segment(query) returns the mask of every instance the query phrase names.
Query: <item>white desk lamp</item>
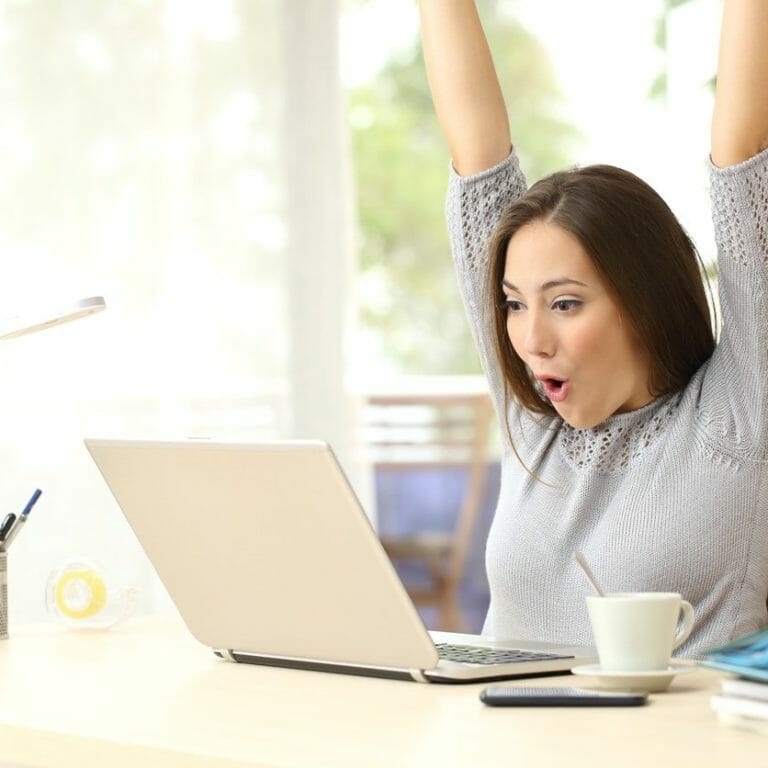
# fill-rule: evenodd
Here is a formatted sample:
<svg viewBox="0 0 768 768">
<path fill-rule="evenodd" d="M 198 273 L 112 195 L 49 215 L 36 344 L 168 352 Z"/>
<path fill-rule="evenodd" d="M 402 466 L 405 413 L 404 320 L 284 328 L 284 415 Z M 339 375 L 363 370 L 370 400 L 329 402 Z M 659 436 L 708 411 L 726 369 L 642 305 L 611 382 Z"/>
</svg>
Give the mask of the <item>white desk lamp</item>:
<svg viewBox="0 0 768 768">
<path fill-rule="evenodd" d="M 29 315 L 20 315 L 0 320 L 0 340 L 10 339 L 15 337 L 33 333 L 96 313 L 104 309 L 106 305 L 103 297 L 97 296 L 80 300 L 57 311 L 39 310 Z"/>
</svg>

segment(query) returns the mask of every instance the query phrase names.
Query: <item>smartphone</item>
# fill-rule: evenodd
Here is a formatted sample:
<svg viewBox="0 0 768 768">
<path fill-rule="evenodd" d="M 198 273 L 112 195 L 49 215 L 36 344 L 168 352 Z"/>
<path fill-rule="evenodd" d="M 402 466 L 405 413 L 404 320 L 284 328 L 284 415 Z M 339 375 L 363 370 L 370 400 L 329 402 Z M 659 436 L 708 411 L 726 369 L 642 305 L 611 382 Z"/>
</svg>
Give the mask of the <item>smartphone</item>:
<svg viewBox="0 0 768 768">
<path fill-rule="evenodd" d="M 481 691 L 480 698 L 483 703 L 490 706 L 519 706 L 523 707 L 542 706 L 638 706 L 646 703 L 648 694 L 644 692 L 607 692 L 571 687 L 514 687 L 497 685 L 487 687 Z"/>
</svg>

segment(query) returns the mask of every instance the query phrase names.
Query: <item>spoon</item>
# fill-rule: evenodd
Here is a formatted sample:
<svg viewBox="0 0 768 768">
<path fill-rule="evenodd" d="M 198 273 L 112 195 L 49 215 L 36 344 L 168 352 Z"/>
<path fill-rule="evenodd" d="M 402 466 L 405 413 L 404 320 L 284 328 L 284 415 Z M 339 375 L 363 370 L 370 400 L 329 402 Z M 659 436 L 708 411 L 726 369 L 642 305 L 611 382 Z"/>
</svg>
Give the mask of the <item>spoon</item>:
<svg viewBox="0 0 768 768">
<path fill-rule="evenodd" d="M 582 552 L 578 551 L 574 551 L 573 556 L 577 563 L 581 567 L 592 586 L 599 596 L 605 596 L 605 593 L 596 579 Z"/>
</svg>

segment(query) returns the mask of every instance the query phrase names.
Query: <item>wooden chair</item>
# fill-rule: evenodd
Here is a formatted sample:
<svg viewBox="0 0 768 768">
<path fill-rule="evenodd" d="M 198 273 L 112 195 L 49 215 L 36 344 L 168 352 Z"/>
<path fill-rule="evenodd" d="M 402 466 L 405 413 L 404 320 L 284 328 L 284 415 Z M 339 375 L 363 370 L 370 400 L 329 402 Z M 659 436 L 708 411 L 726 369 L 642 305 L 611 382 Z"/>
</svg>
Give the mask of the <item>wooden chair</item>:
<svg viewBox="0 0 768 768">
<path fill-rule="evenodd" d="M 372 454 L 371 460 L 377 473 L 415 471 L 436 468 L 451 470 L 466 468 L 466 479 L 463 496 L 453 529 L 447 533 L 425 530 L 402 536 L 382 535 L 382 543 L 393 561 L 418 561 L 424 566 L 430 583 L 424 588 L 407 587 L 416 606 L 433 606 L 437 608 L 436 630 L 463 631 L 465 626 L 459 606 L 459 588 L 463 577 L 487 483 L 488 438 L 492 407 L 487 391 L 476 383 L 473 387 L 426 391 L 422 387 L 406 393 L 371 394 L 367 396 L 366 418 L 367 442 Z"/>
</svg>

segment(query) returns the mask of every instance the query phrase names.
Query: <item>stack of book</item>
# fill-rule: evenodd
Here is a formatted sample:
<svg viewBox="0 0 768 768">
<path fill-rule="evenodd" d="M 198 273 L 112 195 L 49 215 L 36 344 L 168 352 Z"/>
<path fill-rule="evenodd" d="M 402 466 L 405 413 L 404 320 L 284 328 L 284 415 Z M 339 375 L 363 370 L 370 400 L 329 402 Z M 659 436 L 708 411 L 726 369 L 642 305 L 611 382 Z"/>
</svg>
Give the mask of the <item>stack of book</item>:
<svg viewBox="0 0 768 768">
<path fill-rule="evenodd" d="M 768 626 L 750 635 L 710 651 L 704 665 L 733 673 L 737 677 L 723 678 L 721 693 L 712 697 L 711 702 L 720 720 L 729 724 L 759 732 L 768 735 Z"/>
</svg>

